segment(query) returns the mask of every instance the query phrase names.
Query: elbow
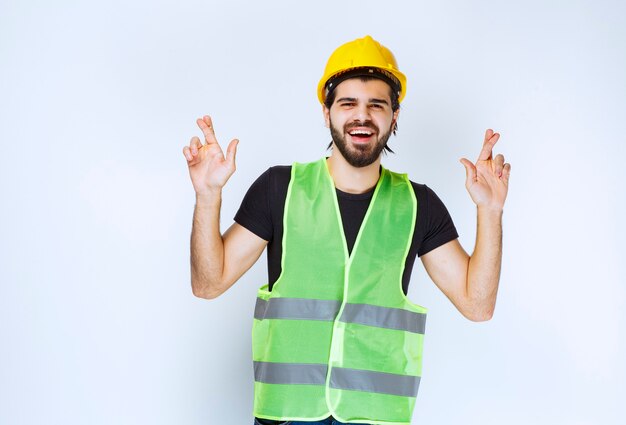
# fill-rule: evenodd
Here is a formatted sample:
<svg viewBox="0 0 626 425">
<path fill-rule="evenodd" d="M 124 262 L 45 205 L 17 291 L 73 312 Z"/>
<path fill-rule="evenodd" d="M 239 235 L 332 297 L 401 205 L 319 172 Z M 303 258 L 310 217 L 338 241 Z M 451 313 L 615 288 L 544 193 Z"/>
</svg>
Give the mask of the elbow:
<svg viewBox="0 0 626 425">
<path fill-rule="evenodd" d="M 491 320 L 493 316 L 493 311 L 489 311 L 491 312 L 484 312 L 479 314 L 465 315 L 465 317 L 469 320 L 473 322 L 485 322 Z"/>
<path fill-rule="evenodd" d="M 198 290 L 192 290 L 193 295 L 198 298 L 209 300 L 217 298 L 220 294 L 216 293 Z"/>
<path fill-rule="evenodd" d="M 203 283 L 196 281 L 192 280 L 191 284 L 192 286 L 192 292 L 195 297 L 203 299 L 211 300 L 216 298 L 224 292 L 219 290 L 219 286 L 213 286 L 207 283 Z"/>
<path fill-rule="evenodd" d="M 491 320 L 493 316 L 495 308 L 495 305 L 492 304 L 488 305 L 475 305 L 465 309 L 461 311 L 462 315 L 469 320 L 473 322 L 485 322 Z"/>
</svg>

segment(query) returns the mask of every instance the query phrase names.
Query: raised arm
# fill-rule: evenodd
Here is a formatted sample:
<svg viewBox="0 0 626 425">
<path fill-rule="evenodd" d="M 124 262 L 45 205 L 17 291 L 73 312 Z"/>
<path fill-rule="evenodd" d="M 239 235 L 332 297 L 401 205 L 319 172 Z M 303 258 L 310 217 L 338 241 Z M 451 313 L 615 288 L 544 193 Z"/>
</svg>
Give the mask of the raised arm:
<svg viewBox="0 0 626 425">
<path fill-rule="evenodd" d="M 457 240 L 446 243 L 421 257 L 426 270 L 435 283 L 453 303 L 462 314 L 470 320 L 479 321 L 490 320 L 494 311 L 500 274 L 502 251 L 502 213 L 508 190 L 508 184 L 511 168 L 509 163 L 505 164 L 503 155 L 492 156 L 493 147 L 500 137 L 489 128 L 485 134 L 484 143 L 476 164 L 464 158 L 460 160 L 466 168 L 466 188 L 477 207 L 477 231 L 475 248 L 471 256 L 467 255 Z"/>
<path fill-rule="evenodd" d="M 196 203 L 194 211 L 191 239 L 191 281 L 193 294 L 198 297 L 210 299 L 215 298 L 232 286 L 257 260 L 268 242 L 243 227 L 235 223 L 222 235 L 219 230 L 222 189 L 235 170 L 235 159 L 238 140 L 234 139 L 229 143 L 225 157 L 216 139 L 211 117 L 205 116 L 196 122 L 204 134 L 205 144 L 197 137 L 192 138 L 189 145 L 183 148 L 193 186 L 196 194 Z"/>
</svg>

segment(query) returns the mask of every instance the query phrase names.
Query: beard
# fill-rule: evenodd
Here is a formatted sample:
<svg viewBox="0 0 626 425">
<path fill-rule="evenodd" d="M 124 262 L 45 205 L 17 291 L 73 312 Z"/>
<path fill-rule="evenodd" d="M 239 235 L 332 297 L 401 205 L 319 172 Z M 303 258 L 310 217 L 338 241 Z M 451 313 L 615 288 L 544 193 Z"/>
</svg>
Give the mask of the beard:
<svg viewBox="0 0 626 425">
<path fill-rule="evenodd" d="M 330 124 L 331 137 L 334 143 L 337 147 L 342 155 L 350 165 L 360 168 L 370 165 L 376 161 L 385 147 L 392 131 L 393 123 L 386 133 L 380 134 L 379 129 L 373 122 L 369 120 L 362 122 L 353 122 L 345 124 L 342 132 L 334 126 L 331 119 Z M 372 130 L 374 133 L 372 137 L 377 137 L 376 143 L 359 145 L 349 144 L 346 140 L 346 136 L 350 130 L 355 127 L 366 127 Z"/>
</svg>

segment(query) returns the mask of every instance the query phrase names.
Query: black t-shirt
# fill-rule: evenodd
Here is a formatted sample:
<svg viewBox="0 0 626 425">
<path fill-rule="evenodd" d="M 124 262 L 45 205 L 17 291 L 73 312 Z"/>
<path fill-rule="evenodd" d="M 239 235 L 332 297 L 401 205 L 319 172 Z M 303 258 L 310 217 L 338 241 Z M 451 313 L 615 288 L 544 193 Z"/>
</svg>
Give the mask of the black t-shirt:
<svg viewBox="0 0 626 425">
<path fill-rule="evenodd" d="M 291 176 L 291 166 L 276 166 L 268 169 L 249 188 L 235 217 L 235 221 L 268 242 L 267 253 L 269 290 L 281 274 L 283 224 L 283 215 L 287 192 Z M 445 206 L 433 191 L 425 185 L 411 182 L 417 199 L 418 211 L 413 238 L 405 264 L 403 275 L 403 292 L 407 293 L 411 274 L 416 256 L 420 256 L 458 237 L 458 233 Z M 373 195 L 374 189 L 362 194 L 349 194 L 336 189 L 339 207 L 348 249 L 350 253 Z"/>
</svg>

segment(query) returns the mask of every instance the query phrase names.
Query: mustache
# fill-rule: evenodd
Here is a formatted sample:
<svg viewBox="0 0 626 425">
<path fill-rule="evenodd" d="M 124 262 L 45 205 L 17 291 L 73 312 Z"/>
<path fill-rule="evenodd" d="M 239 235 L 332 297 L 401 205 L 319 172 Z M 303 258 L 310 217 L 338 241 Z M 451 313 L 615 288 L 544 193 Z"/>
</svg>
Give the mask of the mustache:
<svg viewBox="0 0 626 425">
<path fill-rule="evenodd" d="M 363 128 L 363 127 L 368 128 L 372 130 L 377 133 L 379 133 L 379 128 L 370 120 L 367 120 L 363 121 L 354 121 L 345 125 L 344 126 L 344 132 L 348 132 L 354 128 L 360 127 Z"/>
</svg>

